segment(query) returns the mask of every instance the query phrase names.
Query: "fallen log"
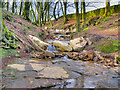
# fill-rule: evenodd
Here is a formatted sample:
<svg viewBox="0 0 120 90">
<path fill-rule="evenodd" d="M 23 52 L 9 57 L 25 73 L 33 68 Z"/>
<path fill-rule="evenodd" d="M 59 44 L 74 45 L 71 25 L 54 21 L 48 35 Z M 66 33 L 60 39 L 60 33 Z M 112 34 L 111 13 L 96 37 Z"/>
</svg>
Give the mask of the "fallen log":
<svg viewBox="0 0 120 90">
<path fill-rule="evenodd" d="M 41 48 L 31 39 L 25 36 L 23 37 L 25 37 L 27 41 L 23 40 L 20 35 L 15 32 L 16 31 L 11 30 L 9 30 L 13 32 L 18 40 L 23 43 L 23 45 L 33 49 L 34 50 L 40 51 L 44 52 L 45 55 L 51 57 L 55 57 L 55 54 L 47 50 L 45 50 Z"/>
</svg>

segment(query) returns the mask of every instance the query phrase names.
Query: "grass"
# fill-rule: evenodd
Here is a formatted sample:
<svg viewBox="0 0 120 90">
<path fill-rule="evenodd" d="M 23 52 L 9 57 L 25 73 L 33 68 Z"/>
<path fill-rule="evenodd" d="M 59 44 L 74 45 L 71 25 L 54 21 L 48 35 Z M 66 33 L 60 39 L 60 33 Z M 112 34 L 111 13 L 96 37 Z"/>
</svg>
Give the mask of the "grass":
<svg viewBox="0 0 120 90">
<path fill-rule="evenodd" d="M 4 58 L 8 56 L 13 56 L 14 55 L 19 56 L 18 52 L 14 49 L 6 49 L 0 48 L 0 57 Z"/>
<path fill-rule="evenodd" d="M 102 22 L 103 23 L 111 19 L 109 17 L 105 17 Z"/>
<path fill-rule="evenodd" d="M 105 45 L 101 44 L 100 46 L 99 44 L 99 48 L 102 52 L 107 53 L 113 53 L 118 51 L 119 50 L 120 50 L 119 46 L 120 48 L 120 41 L 111 41 L 109 44 Z"/>
<path fill-rule="evenodd" d="M 96 29 L 100 29 L 107 28 L 105 26 L 101 26 Z"/>
<path fill-rule="evenodd" d="M 86 31 L 90 28 L 88 27 L 87 27 L 82 30 L 82 31 Z"/>
</svg>

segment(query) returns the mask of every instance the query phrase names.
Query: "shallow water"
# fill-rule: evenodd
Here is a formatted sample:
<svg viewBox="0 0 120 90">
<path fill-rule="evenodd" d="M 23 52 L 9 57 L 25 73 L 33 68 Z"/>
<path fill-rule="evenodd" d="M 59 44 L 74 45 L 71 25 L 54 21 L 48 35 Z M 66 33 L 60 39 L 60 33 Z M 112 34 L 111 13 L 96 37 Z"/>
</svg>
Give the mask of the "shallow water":
<svg viewBox="0 0 120 90">
<path fill-rule="evenodd" d="M 31 63 L 33 63 L 37 65 L 40 64 L 44 64 L 49 66 L 50 65 L 54 67 L 55 66 L 62 67 L 69 75 L 69 77 L 67 78 L 62 79 L 44 78 L 36 78 L 36 77 L 38 73 L 37 71 L 30 69 L 24 71 L 20 71 L 9 67 L 7 67 L 4 69 L 3 70 L 3 74 L 2 79 L 3 77 L 3 82 L 2 86 L 6 88 L 36 88 L 42 86 L 48 86 L 53 85 L 52 89 L 53 88 L 89 88 L 101 87 L 106 88 L 118 88 L 119 86 L 119 82 L 118 82 L 120 79 L 118 73 L 111 69 L 106 69 L 108 68 L 101 64 L 92 63 L 88 61 L 75 61 L 71 59 L 68 59 L 67 55 L 65 56 L 60 58 L 50 59 L 38 59 L 24 60 L 22 59 L 16 60 L 10 64 L 23 64 L 27 65 Z M 54 46 L 50 45 L 47 49 L 52 52 L 56 51 Z M 67 43 L 70 41 L 62 41 Z M 52 42 L 52 39 L 51 41 L 49 40 L 48 42 Z M 64 84 L 67 82 L 69 82 L 68 84 Z M 54 86 L 55 85 L 57 86 Z"/>
</svg>

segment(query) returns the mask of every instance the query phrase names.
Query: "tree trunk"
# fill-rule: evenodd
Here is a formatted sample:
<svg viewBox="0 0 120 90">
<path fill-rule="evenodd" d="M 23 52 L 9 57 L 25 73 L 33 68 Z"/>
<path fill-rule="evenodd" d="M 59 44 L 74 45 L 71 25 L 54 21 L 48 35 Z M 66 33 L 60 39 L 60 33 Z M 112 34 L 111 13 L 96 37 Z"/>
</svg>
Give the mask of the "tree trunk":
<svg viewBox="0 0 120 90">
<path fill-rule="evenodd" d="M 57 2 L 56 2 L 54 7 L 53 14 L 55 21 L 57 21 L 56 14 L 55 15 L 56 10 L 55 12 L 56 8 L 56 7 L 59 1 Z"/>
<path fill-rule="evenodd" d="M 2 2 L 0 0 L 0 42 L 2 39 L 2 27 L 3 29 L 2 20 Z"/>
<path fill-rule="evenodd" d="M 67 20 L 67 15 L 66 17 L 67 9 L 67 2 L 63 2 L 64 6 L 64 24 L 66 24 Z"/>
<path fill-rule="evenodd" d="M 80 21 L 79 14 L 78 3 L 80 2 L 74 2 L 76 10 L 76 23 L 77 21 L 76 29 L 79 33 L 80 31 Z"/>
<path fill-rule="evenodd" d="M 40 6 L 39 13 L 39 26 L 42 27 L 42 20 L 41 22 L 42 14 L 42 2 L 40 2 Z"/>
<path fill-rule="evenodd" d="M 106 0 L 106 4 L 105 11 L 105 16 L 108 16 L 110 13 L 110 0 Z"/>
<path fill-rule="evenodd" d="M 16 8 L 15 14 L 17 14 L 17 5 L 15 1 L 15 10 Z"/>
<path fill-rule="evenodd" d="M 28 0 L 26 0 L 23 11 L 23 16 L 26 20 L 30 21 L 29 16 L 30 4 L 31 3 L 26 1 Z"/>
<path fill-rule="evenodd" d="M 7 11 L 9 11 L 9 1 L 7 0 Z"/>
<path fill-rule="evenodd" d="M 15 13 L 15 0 L 13 0 L 12 7 L 12 13 Z"/>
<path fill-rule="evenodd" d="M 35 24 L 37 24 L 36 16 L 32 6 L 32 2 L 31 4 L 31 10 L 35 19 Z"/>
<path fill-rule="evenodd" d="M 81 7 L 81 11 L 80 18 L 82 21 L 82 12 L 83 14 L 82 9 L 82 5 Z M 81 4 L 82 4 L 82 3 L 81 2 Z"/>
<path fill-rule="evenodd" d="M 19 15 L 21 15 L 23 4 L 23 2 L 21 0 L 20 9 Z"/>
<path fill-rule="evenodd" d="M 50 25 L 53 26 L 50 18 L 49 12 L 50 6 L 48 1 L 47 4 L 47 21 L 50 22 Z"/>
<path fill-rule="evenodd" d="M 64 15 L 63 6 L 61 0 L 60 2 L 61 6 L 63 15 Z"/>
<path fill-rule="evenodd" d="M 45 19 L 44 24 L 46 24 L 47 19 L 46 21 L 47 17 L 47 10 L 45 10 L 45 17 L 44 21 Z"/>
<path fill-rule="evenodd" d="M 85 0 L 81 0 L 81 5 L 83 14 L 82 15 L 83 27 L 87 26 L 86 25 L 86 13 L 85 4 Z"/>
<path fill-rule="evenodd" d="M 59 1 L 58 4 L 58 11 L 57 9 L 58 19 L 59 17 L 59 11 L 60 13 L 59 8 Z"/>
</svg>

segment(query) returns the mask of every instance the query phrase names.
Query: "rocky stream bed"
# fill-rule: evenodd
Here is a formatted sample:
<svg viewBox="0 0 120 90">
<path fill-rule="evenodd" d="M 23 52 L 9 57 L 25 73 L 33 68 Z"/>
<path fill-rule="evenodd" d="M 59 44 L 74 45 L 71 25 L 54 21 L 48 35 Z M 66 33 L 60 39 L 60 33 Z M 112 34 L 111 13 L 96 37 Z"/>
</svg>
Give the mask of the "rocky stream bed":
<svg viewBox="0 0 120 90">
<path fill-rule="evenodd" d="M 18 59 L 7 65 L 2 71 L 2 87 L 5 88 L 102 88 L 118 88 L 120 84 L 119 81 L 119 74 L 118 67 L 111 68 L 107 68 L 104 64 L 99 64 L 92 61 L 72 60 L 74 59 L 67 58 L 70 56 L 66 54 L 63 56 L 50 59 L 38 59 L 32 58 L 28 60 L 22 59 Z M 58 52 L 54 46 L 50 45 L 46 48 L 50 51 L 53 52 Z M 67 43 L 70 41 L 61 41 Z M 54 42 L 49 40 L 48 42 Z"/>
</svg>

